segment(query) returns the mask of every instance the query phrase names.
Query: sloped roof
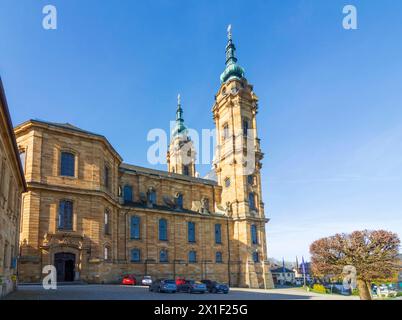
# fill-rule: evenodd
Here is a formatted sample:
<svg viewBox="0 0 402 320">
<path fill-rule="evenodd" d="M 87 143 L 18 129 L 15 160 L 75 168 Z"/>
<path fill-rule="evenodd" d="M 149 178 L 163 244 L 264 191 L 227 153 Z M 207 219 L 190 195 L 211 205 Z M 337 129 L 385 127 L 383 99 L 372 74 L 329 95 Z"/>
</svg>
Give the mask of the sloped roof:
<svg viewBox="0 0 402 320">
<path fill-rule="evenodd" d="M 154 169 L 137 166 L 124 163 L 120 164 L 120 169 L 123 171 L 130 172 L 135 172 L 147 174 L 162 177 L 170 178 L 179 180 L 183 180 L 189 182 L 199 183 L 204 184 L 216 186 L 217 182 L 216 181 L 200 178 L 192 177 L 180 174 Z"/>
</svg>

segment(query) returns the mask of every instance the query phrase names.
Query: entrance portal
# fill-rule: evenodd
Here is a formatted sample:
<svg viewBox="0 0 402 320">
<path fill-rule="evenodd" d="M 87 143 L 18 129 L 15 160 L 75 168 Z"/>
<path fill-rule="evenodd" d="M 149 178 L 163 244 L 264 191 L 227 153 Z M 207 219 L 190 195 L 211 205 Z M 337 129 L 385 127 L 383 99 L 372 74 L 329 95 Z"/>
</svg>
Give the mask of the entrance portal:
<svg viewBox="0 0 402 320">
<path fill-rule="evenodd" d="M 67 282 L 74 281 L 75 273 L 75 254 L 69 253 L 56 253 L 54 261 L 55 261 L 55 265 L 57 272 L 57 281 L 60 282 Z"/>
</svg>

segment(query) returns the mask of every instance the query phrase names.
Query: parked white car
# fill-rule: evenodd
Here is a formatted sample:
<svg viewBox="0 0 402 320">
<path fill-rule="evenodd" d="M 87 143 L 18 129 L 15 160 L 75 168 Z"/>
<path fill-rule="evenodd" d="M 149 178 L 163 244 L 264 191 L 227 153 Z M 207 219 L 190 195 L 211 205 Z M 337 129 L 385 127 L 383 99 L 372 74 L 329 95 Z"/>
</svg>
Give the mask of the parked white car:
<svg viewBox="0 0 402 320">
<path fill-rule="evenodd" d="M 151 286 L 152 284 L 152 280 L 151 276 L 144 276 L 142 280 L 141 279 L 141 284 L 144 286 Z"/>
</svg>

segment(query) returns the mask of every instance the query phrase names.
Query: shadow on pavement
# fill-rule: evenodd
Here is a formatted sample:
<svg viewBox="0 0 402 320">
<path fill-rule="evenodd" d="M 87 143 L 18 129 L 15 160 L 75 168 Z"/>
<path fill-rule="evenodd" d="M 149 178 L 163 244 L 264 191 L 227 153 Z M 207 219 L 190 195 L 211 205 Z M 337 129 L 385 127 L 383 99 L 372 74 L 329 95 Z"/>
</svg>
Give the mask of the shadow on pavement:
<svg viewBox="0 0 402 320">
<path fill-rule="evenodd" d="M 59 285 L 57 290 L 46 290 L 37 285 L 24 285 L 3 299 L 8 300 L 309 300 L 313 297 L 307 293 L 283 293 L 282 290 L 275 292 L 277 290 L 268 290 L 270 291 L 247 289 L 231 289 L 230 294 L 195 294 L 179 293 L 169 294 L 149 292 L 148 288 L 144 287 L 135 287 L 115 285 L 81 285 L 69 286 Z"/>
</svg>

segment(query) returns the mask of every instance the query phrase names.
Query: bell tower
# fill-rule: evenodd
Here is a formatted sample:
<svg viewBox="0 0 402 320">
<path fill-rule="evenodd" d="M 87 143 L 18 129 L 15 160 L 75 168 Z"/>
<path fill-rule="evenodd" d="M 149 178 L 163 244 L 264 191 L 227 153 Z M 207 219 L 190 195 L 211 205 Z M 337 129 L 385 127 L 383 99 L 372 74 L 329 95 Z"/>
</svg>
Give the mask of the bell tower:
<svg viewBox="0 0 402 320">
<path fill-rule="evenodd" d="M 178 98 L 176 114 L 176 120 L 175 125 L 172 132 L 170 145 L 167 154 L 167 158 L 168 172 L 176 173 L 194 177 L 196 176 L 195 163 L 196 155 L 194 146 L 192 141 L 188 134 L 188 130 L 184 124 L 183 114 L 183 110 L 181 104 L 181 97 L 179 93 Z"/>
<path fill-rule="evenodd" d="M 231 277 L 231 282 L 243 287 L 266 288 L 273 287 L 267 256 L 265 225 L 268 221 L 265 217 L 262 199 L 260 170 L 262 165 L 263 154 L 260 148 L 260 139 L 258 138 L 256 117 L 258 109 L 258 99 L 253 90 L 253 86 L 246 81 L 244 69 L 238 64 L 235 54 L 236 49 L 232 39 L 232 33 L 231 26 L 228 26 L 228 42 L 226 46 L 226 67 L 220 78 L 221 86 L 215 97 L 215 103 L 212 110 L 216 129 L 217 147 L 214 166 L 219 183 L 222 187 L 222 203 L 228 205 L 234 222 L 231 232 L 234 238 L 231 255 L 232 264 Z"/>
</svg>

